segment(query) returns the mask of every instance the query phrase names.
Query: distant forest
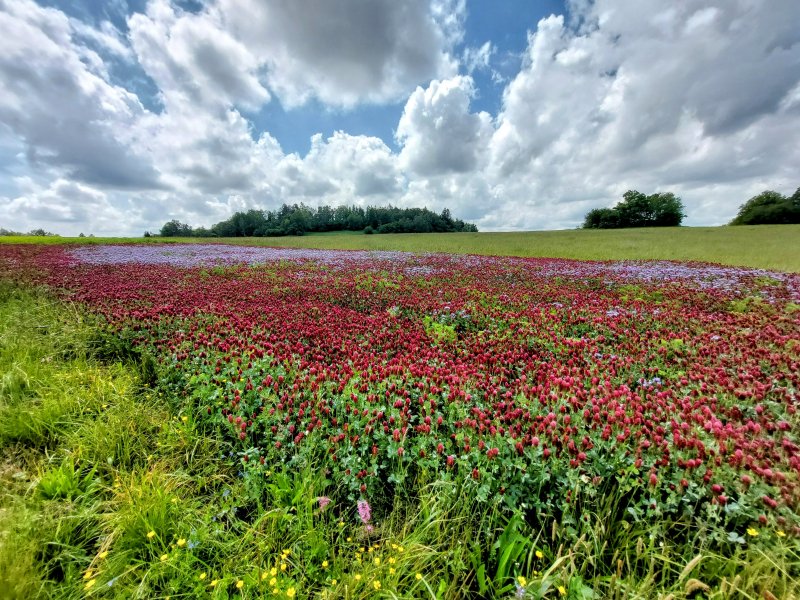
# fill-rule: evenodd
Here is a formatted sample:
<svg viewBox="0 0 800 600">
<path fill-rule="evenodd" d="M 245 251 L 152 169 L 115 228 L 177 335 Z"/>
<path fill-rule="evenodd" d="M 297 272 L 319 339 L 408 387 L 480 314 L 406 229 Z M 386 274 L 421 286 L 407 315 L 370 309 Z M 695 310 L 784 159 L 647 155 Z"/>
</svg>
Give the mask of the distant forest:
<svg viewBox="0 0 800 600">
<path fill-rule="evenodd" d="M 303 235 L 307 233 L 339 231 L 356 231 L 368 234 L 385 233 L 478 232 L 477 226 L 452 217 L 448 208 L 438 214 L 425 208 L 369 207 L 365 209 L 357 206 L 321 206 L 317 209 L 300 204 L 289 205 L 285 204 L 275 211 L 251 210 L 236 213 L 228 219 L 215 224 L 209 228 L 195 227 L 173 220 L 164 224 L 158 234 L 163 237 L 270 237 Z M 152 233 L 146 232 L 144 237 L 150 237 Z"/>
</svg>

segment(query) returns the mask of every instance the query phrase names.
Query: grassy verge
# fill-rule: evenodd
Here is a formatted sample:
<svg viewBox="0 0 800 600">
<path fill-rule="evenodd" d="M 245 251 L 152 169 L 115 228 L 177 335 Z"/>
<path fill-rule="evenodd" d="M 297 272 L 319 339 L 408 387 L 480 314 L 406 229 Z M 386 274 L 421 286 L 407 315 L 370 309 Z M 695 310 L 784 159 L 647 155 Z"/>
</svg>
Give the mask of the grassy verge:
<svg viewBox="0 0 800 600">
<path fill-rule="evenodd" d="M 147 360 L 103 333 L 97 322 L 75 307 L 54 301 L 39 292 L 0 287 L 0 598 L 307 598 L 671 598 L 791 598 L 800 595 L 800 557 L 796 538 L 763 532 L 726 556 L 715 553 L 711 529 L 675 530 L 675 524 L 640 521 L 631 526 L 618 516 L 619 495 L 576 497 L 576 513 L 557 519 L 547 515 L 506 514 L 498 497 L 481 503 L 455 482 L 412 483 L 386 514 L 362 524 L 354 506 L 326 505 L 323 494 L 337 485 L 311 463 L 298 470 L 276 465 L 256 492 L 249 486 L 221 438 L 198 427 L 179 399 L 162 393 Z"/>
<path fill-rule="evenodd" d="M 27 237 L 0 238 L 0 243 L 157 243 L 166 241 L 190 243 L 200 243 L 212 241 L 238 244 L 329 249 L 395 250 L 417 252 L 467 253 L 472 254 L 562 258 L 585 260 L 650 260 L 655 259 L 706 262 L 771 269 L 789 272 L 800 272 L 800 225 L 759 225 L 761 226 L 656 228 L 621 230 L 579 230 L 497 233 L 401 234 L 367 235 L 310 235 L 301 237 L 208 239 L 186 238 L 34 238 Z"/>
</svg>

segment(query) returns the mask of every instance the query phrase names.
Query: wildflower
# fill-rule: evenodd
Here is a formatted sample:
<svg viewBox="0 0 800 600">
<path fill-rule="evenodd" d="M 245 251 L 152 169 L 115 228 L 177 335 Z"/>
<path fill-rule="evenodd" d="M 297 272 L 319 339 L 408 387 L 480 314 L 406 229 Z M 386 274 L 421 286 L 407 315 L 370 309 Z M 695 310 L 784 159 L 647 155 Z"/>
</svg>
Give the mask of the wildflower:
<svg viewBox="0 0 800 600">
<path fill-rule="evenodd" d="M 218 581 L 217 579 L 213 579 L 210 583 L 210 587 L 216 587 L 217 583 L 218 585 Z"/>
<path fill-rule="evenodd" d="M 786 536 L 786 533 L 782 530 L 778 530 L 776 533 L 777 536 L 782 538 Z"/>
<path fill-rule="evenodd" d="M 374 581 L 373 582 L 373 586 L 376 591 L 381 589 L 381 585 L 380 581 L 376 580 Z"/>
<path fill-rule="evenodd" d="M 283 572 L 285 572 L 287 569 L 287 565 L 285 562 L 281 562 L 280 566 L 280 570 Z"/>
<path fill-rule="evenodd" d="M 751 527 L 746 529 L 747 534 L 752 537 L 755 537 L 759 535 L 759 533 L 756 529 Z"/>
<path fill-rule="evenodd" d="M 163 562 L 167 560 L 168 560 L 169 556 L 168 554 L 163 554 L 162 556 L 161 554 L 160 560 Z"/>
<path fill-rule="evenodd" d="M 339 527 L 344 527 L 345 523 L 342 521 L 339 522 Z"/>
<path fill-rule="evenodd" d="M 96 583 L 96 579 L 89 579 L 84 586 L 84 589 L 87 590 L 91 589 Z"/>
<path fill-rule="evenodd" d="M 346 540 L 348 542 L 352 542 L 352 537 L 347 537 Z"/>
<path fill-rule="evenodd" d="M 277 569 L 274 567 L 273 566 L 270 570 L 270 575 L 273 576 L 273 577 L 277 575 Z"/>
<path fill-rule="evenodd" d="M 238 580 L 236 584 L 236 588 L 238 589 L 242 589 L 244 585 L 244 581 L 242 580 Z"/>
<path fill-rule="evenodd" d="M 365 500 L 360 500 L 357 502 L 357 506 L 359 517 L 363 524 L 367 525 L 371 519 L 371 509 L 369 503 Z"/>
<path fill-rule="evenodd" d="M 520 586 L 524 587 L 527 585 L 527 581 L 525 577 L 520 575 L 521 576 L 518 576 L 517 580 Z"/>
<path fill-rule="evenodd" d="M 331 501 L 331 500 L 328 496 L 317 497 L 318 504 L 320 510 L 324 510 Z"/>
<path fill-rule="evenodd" d="M 392 575 L 396 573 L 396 569 L 394 567 L 390 567 L 389 572 Z"/>
<path fill-rule="evenodd" d="M 558 586 L 558 591 L 561 596 L 565 596 L 567 592 L 566 591 L 565 587 L 562 585 L 563 586 Z"/>
<path fill-rule="evenodd" d="M 354 578 L 356 581 L 360 581 L 362 577 L 360 574 L 356 574 L 354 577 Z"/>
<path fill-rule="evenodd" d="M 282 555 L 285 555 L 283 556 L 288 557 L 291 553 L 291 549 L 283 549 L 282 551 Z"/>
<path fill-rule="evenodd" d="M 272 577 L 269 582 L 269 585 L 274 587 L 276 585 L 277 581 L 278 580 L 274 577 Z"/>
<path fill-rule="evenodd" d="M 202 572 L 198 577 L 200 581 L 202 581 L 206 579 L 207 575 L 205 572 Z"/>
<path fill-rule="evenodd" d="M 146 535 L 147 539 L 150 540 L 156 535 L 155 531 L 151 530 Z"/>
<path fill-rule="evenodd" d="M 380 557 L 375 557 L 373 561 L 375 566 L 379 566 L 381 562 L 381 561 Z"/>
<path fill-rule="evenodd" d="M 394 557 L 390 557 L 388 560 L 389 564 L 394 564 L 396 563 L 396 559 Z"/>
<path fill-rule="evenodd" d="M 268 571 L 267 573 L 266 571 L 262 573 L 261 578 L 262 581 L 267 579 L 267 577 L 269 577 Z"/>
<path fill-rule="evenodd" d="M 93 569 L 88 569 L 84 575 L 84 580 L 87 580 L 92 578 L 94 574 L 92 570 Z"/>
<path fill-rule="evenodd" d="M 296 594 L 296 589 L 293 587 L 291 587 L 286 590 L 286 594 L 288 598 L 294 598 Z"/>
<path fill-rule="evenodd" d="M 542 551 L 540 550 L 536 550 L 535 553 L 536 558 L 541 560 L 542 559 L 544 558 L 544 555 Z"/>
<path fill-rule="evenodd" d="M 325 569 L 327 569 L 329 565 L 329 562 L 326 560 L 325 559 L 322 563 L 322 567 Z"/>
<path fill-rule="evenodd" d="M 416 573 L 415 576 L 416 580 L 421 580 L 423 577 L 421 573 Z"/>
<path fill-rule="evenodd" d="M 188 422 L 188 416 L 185 416 L 185 415 L 181 417 L 182 422 L 184 423 Z"/>
<path fill-rule="evenodd" d="M 182 538 L 180 538 L 179 540 L 178 538 L 177 545 L 180 547 L 184 547 L 186 544 L 186 539 Z"/>
<path fill-rule="evenodd" d="M 100 560 L 104 559 L 108 556 L 109 552 L 108 551 L 104 551 L 100 553 L 99 552 L 98 557 Z"/>
<path fill-rule="evenodd" d="M 336 579 L 334 579 L 331 581 L 331 585 L 337 585 L 337 583 L 338 583 Z"/>
</svg>

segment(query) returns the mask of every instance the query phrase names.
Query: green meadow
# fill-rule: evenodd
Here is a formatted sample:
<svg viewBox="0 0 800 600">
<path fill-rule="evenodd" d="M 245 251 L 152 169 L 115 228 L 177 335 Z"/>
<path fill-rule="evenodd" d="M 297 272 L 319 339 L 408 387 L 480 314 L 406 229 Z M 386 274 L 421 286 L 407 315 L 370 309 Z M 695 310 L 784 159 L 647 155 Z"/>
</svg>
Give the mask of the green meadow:
<svg viewBox="0 0 800 600">
<path fill-rule="evenodd" d="M 317 234 L 295 237 L 241 238 L 46 238 L 14 237 L 0 238 L 0 243 L 98 243 L 121 242 L 154 243 L 165 242 L 206 243 L 210 241 L 238 244 L 330 249 L 394 250 L 416 252 L 434 252 L 577 259 L 582 260 L 659 260 L 698 261 L 800 273 L 800 225 L 757 225 L 759 226 L 654 228 L 613 230 L 572 230 L 498 233 L 397 234 L 366 235 L 358 233 Z"/>
</svg>

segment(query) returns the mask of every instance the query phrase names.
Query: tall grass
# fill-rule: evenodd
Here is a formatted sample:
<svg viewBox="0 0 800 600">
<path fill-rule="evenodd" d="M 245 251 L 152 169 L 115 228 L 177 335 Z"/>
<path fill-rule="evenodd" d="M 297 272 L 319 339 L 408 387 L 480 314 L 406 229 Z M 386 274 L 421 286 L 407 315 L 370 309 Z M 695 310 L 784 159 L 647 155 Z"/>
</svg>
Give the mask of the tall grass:
<svg viewBox="0 0 800 600">
<path fill-rule="evenodd" d="M 365 528 L 350 504 L 321 505 L 319 498 L 337 485 L 312 463 L 293 471 L 277 465 L 258 487 L 241 476 L 226 447 L 212 432 L 198 431 L 179 399 L 143 384 L 145 372 L 135 352 L 111 352 L 100 325 L 71 305 L 58 303 L 37 292 L 2 287 L 0 303 L 0 598 L 291 598 L 673 598 L 800 598 L 800 549 L 795 538 L 774 536 L 764 529 L 758 542 L 744 544 L 731 555 L 718 554 L 705 529 L 680 529 L 681 524 L 639 521 L 630 526 L 617 516 L 624 511 L 624 495 L 613 491 L 596 498 L 577 498 L 574 515 L 511 513 L 500 496 L 479 502 L 472 487 L 458 482 L 418 482 L 393 498 Z"/>
<path fill-rule="evenodd" d="M 759 225 L 732 227 L 694 227 L 611 230 L 580 230 L 492 233 L 343 235 L 308 235 L 300 237 L 265 238 L 62 238 L 56 237 L 38 238 L 28 237 L 0 238 L 0 243 L 149 243 L 170 242 L 193 243 L 221 242 L 239 244 L 330 249 L 395 250 L 417 252 L 435 252 L 558 258 L 586 260 L 657 260 L 698 261 L 800 273 L 800 225 Z"/>
</svg>

